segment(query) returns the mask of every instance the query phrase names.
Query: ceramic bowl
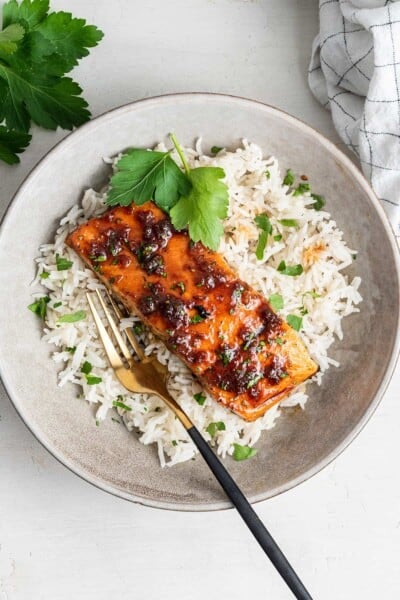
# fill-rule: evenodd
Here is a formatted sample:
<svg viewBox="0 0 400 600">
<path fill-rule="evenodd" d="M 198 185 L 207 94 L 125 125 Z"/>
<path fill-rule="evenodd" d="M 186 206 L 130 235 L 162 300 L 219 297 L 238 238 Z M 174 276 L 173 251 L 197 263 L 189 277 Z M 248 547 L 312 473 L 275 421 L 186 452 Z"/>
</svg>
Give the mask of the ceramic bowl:
<svg viewBox="0 0 400 600">
<path fill-rule="evenodd" d="M 51 349 L 41 339 L 41 324 L 26 308 L 32 299 L 30 285 L 35 273 L 34 259 L 41 244 L 52 239 L 59 220 L 89 186 L 97 188 L 106 182 L 110 167 L 101 160 L 131 146 L 150 147 L 173 131 L 184 145 L 189 145 L 202 135 L 205 150 L 214 145 L 235 148 L 243 137 L 259 144 L 266 155 L 276 155 L 283 169 L 290 167 L 296 172 L 307 173 L 314 188 L 327 199 L 327 208 L 342 230 L 350 247 L 359 250 L 358 258 L 348 270 L 348 276 L 361 275 L 363 301 L 360 312 L 344 319 L 344 339 L 335 343 L 331 354 L 342 366 L 328 370 L 321 387 L 312 384 L 306 409 L 285 411 L 273 430 L 264 433 L 258 445 L 259 453 L 248 463 L 236 463 L 228 457 L 225 464 L 251 501 L 256 502 L 283 492 L 312 476 L 338 455 L 360 431 L 380 401 L 393 371 L 399 346 L 399 262 L 396 244 L 382 208 L 368 184 L 355 165 L 322 135 L 298 120 L 272 107 L 249 100 L 212 94 L 181 94 L 142 100 L 108 112 L 75 131 L 55 147 L 37 166 L 19 189 L 3 221 L 0 239 L 0 337 L 0 361 L 2 377 L 9 395 L 22 419 L 44 446 L 67 467 L 91 483 L 120 497 L 152 506 L 180 510 L 213 510 L 229 507 L 227 500 L 201 458 L 169 468 L 160 469 L 155 448 L 139 444 L 135 435 L 107 420 L 101 427 L 94 427 L 93 408 L 78 398 L 75 386 L 57 387 L 56 366 L 49 358 Z"/>
</svg>

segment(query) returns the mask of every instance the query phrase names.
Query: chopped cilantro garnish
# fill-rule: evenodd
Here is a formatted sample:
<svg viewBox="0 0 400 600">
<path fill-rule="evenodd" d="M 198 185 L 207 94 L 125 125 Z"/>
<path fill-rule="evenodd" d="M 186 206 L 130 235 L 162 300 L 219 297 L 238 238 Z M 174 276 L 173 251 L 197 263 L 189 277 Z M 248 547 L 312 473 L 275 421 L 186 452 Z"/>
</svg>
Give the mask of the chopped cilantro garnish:
<svg viewBox="0 0 400 600">
<path fill-rule="evenodd" d="M 88 385 L 94 385 L 102 382 L 102 378 L 91 374 L 85 374 L 86 380 Z"/>
<path fill-rule="evenodd" d="M 185 283 L 183 281 L 179 281 L 171 286 L 171 289 L 177 289 L 177 287 L 180 291 L 181 296 L 185 291 L 186 289 Z"/>
<path fill-rule="evenodd" d="M 201 314 L 197 314 L 190 318 L 190 323 L 192 324 L 196 324 L 201 322 L 205 320 L 205 317 L 200 315 Z"/>
<path fill-rule="evenodd" d="M 235 350 L 231 348 L 225 348 L 219 355 L 219 357 L 222 361 L 223 365 L 226 366 L 233 360 L 235 354 Z"/>
<path fill-rule="evenodd" d="M 223 149 L 223 147 L 213 146 L 212 145 L 211 152 L 214 156 L 215 155 L 222 151 Z"/>
<path fill-rule="evenodd" d="M 56 254 L 56 262 L 57 270 L 60 271 L 67 270 L 73 265 L 73 261 L 71 261 L 62 257 L 58 254 Z"/>
<path fill-rule="evenodd" d="M 66 347 L 65 350 L 66 351 L 70 353 L 70 354 L 74 354 L 76 350 L 76 346 L 72 346 L 74 347 Z"/>
<path fill-rule="evenodd" d="M 201 406 L 203 406 L 206 400 L 206 396 L 201 392 L 194 394 L 194 396 L 193 396 L 196 402 Z"/>
<path fill-rule="evenodd" d="M 29 305 L 28 304 L 28 309 L 32 311 L 35 314 L 44 320 L 46 316 L 47 310 L 47 305 L 50 301 L 50 297 L 48 296 L 43 296 L 34 302 Z"/>
<path fill-rule="evenodd" d="M 178 444 L 177 440 L 172 440 L 172 445 L 176 447 Z"/>
<path fill-rule="evenodd" d="M 141 323 L 137 323 L 133 326 L 133 330 L 136 335 L 141 335 L 143 332 L 143 325 Z"/>
<path fill-rule="evenodd" d="M 118 395 L 116 401 L 115 399 L 112 403 L 113 407 L 117 407 L 127 411 L 131 411 L 132 409 L 131 407 L 126 404 L 122 401 L 122 396 Z"/>
<path fill-rule="evenodd" d="M 311 290 L 306 292 L 302 295 L 303 299 L 305 296 L 311 296 L 314 300 L 315 298 L 319 298 L 322 296 L 318 293 L 314 291 L 316 290 Z"/>
<path fill-rule="evenodd" d="M 53 308 L 58 308 L 58 307 L 62 306 L 62 302 L 60 301 L 55 303 L 54 302 Z"/>
<path fill-rule="evenodd" d="M 82 310 L 80 310 L 73 313 L 63 315 L 58 319 L 58 323 L 73 323 L 77 322 L 86 318 L 86 311 Z"/>
<path fill-rule="evenodd" d="M 315 201 L 313 205 L 312 205 L 314 209 L 318 211 L 322 209 L 325 205 L 326 202 L 324 197 L 320 195 L 312 193 L 311 196 Z"/>
<path fill-rule="evenodd" d="M 233 456 L 234 460 L 239 461 L 245 460 L 254 456 L 257 454 L 257 449 L 253 448 L 250 447 L 246 445 L 242 445 L 235 443 L 233 444 L 234 448 Z"/>
<path fill-rule="evenodd" d="M 268 169 L 265 173 L 266 179 L 269 180 L 271 176 L 271 174 L 269 170 Z"/>
<path fill-rule="evenodd" d="M 97 428 L 98 427 L 100 426 L 100 422 L 97 418 L 95 422 Z"/>
<path fill-rule="evenodd" d="M 86 361 L 85 361 L 82 366 L 81 368 L 81 372 L 85 374 L 89 374 L 92 370 L 92 366 L 90 362 Z"/>
<path fill-rule="evenodd" d="M 49 278 L 50 274 L 49 272 L 45 271 L 44 271 L 40 274 L 40 278 L 42 279 L 46 279 Z"/>
<path fill-rule="evenodd" d="M 288 169 L 285 176 L 283 180 L 283 185 L 285 185 L 289 186 L 293 185 L 295 178 L 293 171 L 290 169 Z"/>
<path fill-rule="evenodd" d="M 224 422 L 220 421 L 218 422 L 211 422 L 207 427 L 205 430 L 212 437 L 214 437 L 217 432 L 218 431 L 222 431 L 226 430 L 226 427 Z"/>
<path fill-rule="evenodd" d="M 274 241 L 281 241 L 283 236 L 281 235 L 283 234 L 277 234 L 273 236 Z"/>
<path fill-rule="evenodd" d="M 303 272 L 303 268 L 301 264 L 300 264 L 289 266 L 286 265 L 285 261 L 281 261 L 276 269 L 281 273 L 288 276 L 297 276 L 302 274 Z"/>
<path fill-rule="evenodd" d="M 298 221 L 294 219 L 282 219 L 278 221 L 284 226 L 287 227 L 298 227 Z"/>
<path fill-rule="evenodd" d="M 292 314 L 288 314 L 286 318 L 287 323 L 295 330 L 298 331 L 302 328 L 303 318 Z"/>
<path fill-rule="evenodd" d="M 280 345 L 283 345 L 284 341 L 281 337 L 277 337 L 273 340 L 276 344 Z"/>
<path fill-rule="evenodd" d="M 284 301 L 282 295 L 278 294 L 271 294 L 268 299 L 268 301 L 271 306 L 274 310 L 279 310 L 283 308 L 284 306 Z"/>
<path fill-rule="evenodd" d="M 256 385 L 259 380 L 262 379 L 263 375 L 259 373 L 257 373 L 249 380 L 246 387 L 248 389 Z"/>
<path fill-rule="evenodd" d="M 264 253 L 268 238 L 272 231 L 272 226 L 270 221 L 267 215 L 264 213 L 255 217 L 254 221 L 261 230 L 258 241 L 256 249 L 256 256 L 258 260 L 262 260 L 264 256 Z"/>
<path fill-rule="evenodd" d="M 302 195 L 307 192 L 309 192 L 311 188 L 309 183 L 299 183 L 299 184 L 293 193 L 293 196 L 297 196 Z"/>
</svg>

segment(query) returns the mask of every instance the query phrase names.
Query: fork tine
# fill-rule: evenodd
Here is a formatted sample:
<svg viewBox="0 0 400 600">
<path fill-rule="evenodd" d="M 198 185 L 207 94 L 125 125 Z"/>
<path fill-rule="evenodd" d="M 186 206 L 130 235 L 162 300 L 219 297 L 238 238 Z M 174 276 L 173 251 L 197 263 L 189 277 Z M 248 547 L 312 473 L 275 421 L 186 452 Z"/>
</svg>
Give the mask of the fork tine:
<svg viewBox="0 0 400 600">
<path fill-rule="evenodd" d="M 117 343 L 126 360 L 131 361 L 133 357 L 120 332 L 117 326 L 111 313 L 105 303 L 103 298 L 98 289 L 95 290 L 95 291 L 104 312 L 107 320 L 115 337 Z"/>
<path fill-rule="evenodd" d="M 125 334 L 130 343 L 139 359 L 139 360 L 143 360 L 145 358 L 145 354 L 136 337 L 131 327 L 129 327 L 124 330 Z M 118 319 L 121 320 L 124 316 L 128 316 L 128 313 L 123 314 L 123 313 L 120 309 L 110 293 L 106 288 L 106 294 L 109 301 Z"/>
<path fill-rule="evenodd" d="M 89 306 L 93 316 L 96 326 L 98 330 L 99 336 L 102 342 L 109 361 L 113 368 L 119 368 L 124 366 L 122 361 L 119 355 L 115 349 L 112 341 L 106 329 L 103 324 L 99 314 L 95 306 L 92 298 L 92 294 L 86 293 L 87 298 Z"/>
</svg>

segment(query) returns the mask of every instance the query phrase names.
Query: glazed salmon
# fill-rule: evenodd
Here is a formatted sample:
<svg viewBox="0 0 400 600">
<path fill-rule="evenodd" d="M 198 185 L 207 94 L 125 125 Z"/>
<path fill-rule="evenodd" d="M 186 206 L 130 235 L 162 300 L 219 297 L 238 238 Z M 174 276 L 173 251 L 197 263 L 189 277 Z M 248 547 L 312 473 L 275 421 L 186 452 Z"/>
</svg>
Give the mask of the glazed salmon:
<svg viewBox="0 0 400 600">
<path fill-rule="evenodd" d="M 67 242 L 122 302 L 129 310 L 136 314 L 151 331 L 163 340 L 171 352 L 175 353 L 190 369 L 215 400 L 249 421 L 255 420 L 302 382 L 314 374 L 318 369 L 296 332 L 274 312 L 264 297 L 238 278 L 222 256 L 190 240 L 187 233 L 175 231 L 167 215 L 150 202 L 140 206 L 116 207 L 80 226 L 68 236 Z"/>
</svg>

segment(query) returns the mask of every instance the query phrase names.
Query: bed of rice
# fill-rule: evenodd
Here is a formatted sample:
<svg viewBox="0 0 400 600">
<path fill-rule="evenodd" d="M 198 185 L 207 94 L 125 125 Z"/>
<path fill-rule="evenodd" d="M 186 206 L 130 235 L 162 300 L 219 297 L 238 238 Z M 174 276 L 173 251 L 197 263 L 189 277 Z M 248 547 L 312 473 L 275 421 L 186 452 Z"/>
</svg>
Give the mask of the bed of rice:
<svg viewBox="0 0 400 600">
<path fill-rule="evenodd" d="M 361 280 L 356 276 L 351 282 L 343 272 L 353 261 L 356 252 L 347 247 L 341 232 L 325 210 L 315 211 L 310 193 L 294 196 L 283 183 L 277 159 L 273 158 L 264 159 L 258 146 L 245 142 L 234 152 L 220 152 L 215 158 L 204 155 L 199 141 L 195 149 L 185 149 L 191 166 L 212 165 L 224 168 L 230 197 L 229 215 L 224 224 L 225 232 L 219 250 L 241 278 L 268 297 L 278 293 L 284 297 L 284 308 L 279 311 L 282 316 L 303 314 L 303 326 L 300 334 L 312 357 L 321 366 L 311 385 L 321 384 L 324 372 L 331 366 L 339 365 L 327 355 L 336 338 L 342 339 L 341 318 L 359 310 L 355 307 L 362 299 L 358 291 Z M 54 242 L 41 246 L 36 283 L 41 282 L 49 297 L 43 338 L 54 347 L 52 359 L 61 366 L 58 377 L 60 387 L 70 382 L 81 386 L 81 396 L 95 407 L 94 425 L 101 426 L 101 421 L 112 416 L 113 420 L 125 423 L 129 430 L 134 430 L 143 444 L 156 444 L 161 465 L 171 465 L 191 459 L 197 450 L 178 421 L 158 397 L 138 394 L 127 394 L 115 378 L 108 364 L 88 309 L 85 292 L 101 285 L 94 275 L 65 243 L 66 236 L 79 224 L 104 212 L 105 191 L 99 192 L 90 189 L 85 192 L 81 205 L 75 205 L 61 221 Z M 192 397 L 202 390 L 194 377 L 179 359 L 170 353 L 163 343 L 146 331 L 141 337 L 148 353 L 156 353 L 161 362 L 168 365 L 170 374 L 169 389 L 205 437 L 217 446 L 218 453 L 223 456 L 233 453 L 233 443 L 254 446 L 263 431 L 272 428 L 284 407 L 306 404 L 308 398 L 305 384 L 253 423 L 247 423 L 208 397 L 202 407 Z M 269 215 L 273 228 L 262 261 L 256 260 L 255 251 L 259 231 L 253 218 L 264 211 Z M 283 259 L 288 265 L 302 264 L 305 272 L 296 277 L 281 274 L 276 268 Z M 57 323 L 60 316 L 78 310 L 88 311 L 86 319 L 73 323 Z M 92 374 L 101 377 L 102 382 L 90 386 L 80 368 L 85 360 L 92 364 Z M 73 261 L 73 266 L 67 270 L 57 271 L 56 254 Z M 226 428 L 217 432 L 213 439 L 206 431 L 208 423 L 222 421 Z M 114 414 L 113 403 L 120 394 L 131 410 L 118 409 L 119 415 Z M 283 219 L 295 219 L 298 227 L 285 227 L 279 222 Z M 125 320 L 123 327 L 135 322 L 135 318 Z M 276 242 L 272 236 L 280 234 L 283 238 Z M 73 355 L 65 349 L 76 347 Z M 41 276 L 44 271 L 49 274 L 45 280 Z"/>
</svg>

